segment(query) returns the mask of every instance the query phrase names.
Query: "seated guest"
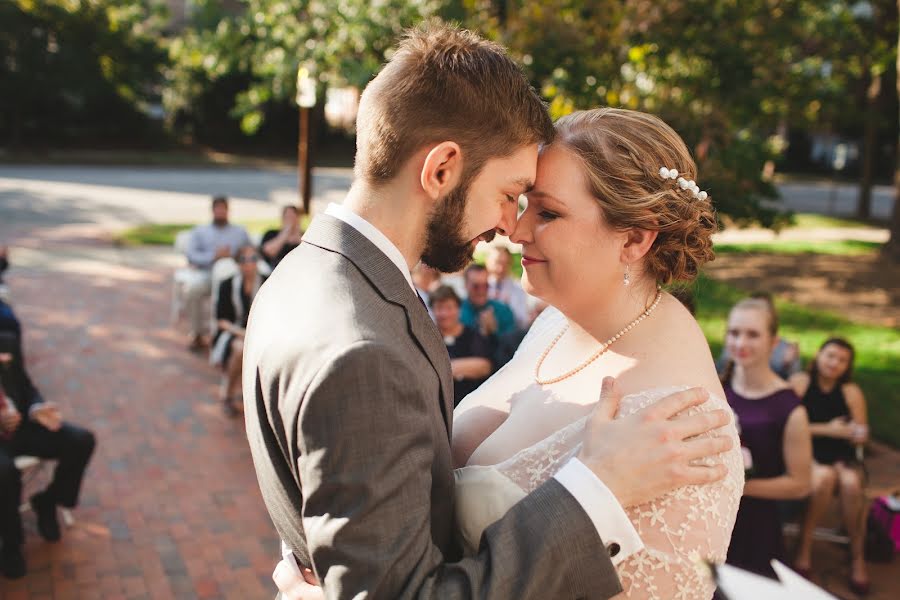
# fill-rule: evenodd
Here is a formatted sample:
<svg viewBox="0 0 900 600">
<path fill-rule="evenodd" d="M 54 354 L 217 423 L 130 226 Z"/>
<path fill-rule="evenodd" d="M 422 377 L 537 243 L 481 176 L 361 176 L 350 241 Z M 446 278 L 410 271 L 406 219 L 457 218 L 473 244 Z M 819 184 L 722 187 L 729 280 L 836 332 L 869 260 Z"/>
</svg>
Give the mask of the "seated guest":
<svg viewBox="0 0 900 600">
<path fill-rule="evenodd" d="M 273 270 L 290 251 L 299 246 L 302 233 L 300 226 L 299 211 L 296 206 L 288 205 L 283 208 L 281 228 L 269 230 L 263 235 L 260 248 L 263 257 Z"/>
<path fill-rule="evenodd" d="M 3 279 L 3 275 L 9 266 L 8 257 L 8 247 L 5 245 L 0 245 L 0 301 L 8 301 L 8 289 Z"/>
<path fill-rule="evenodd" d="M 807 413 L 793 389 L 770 368 L 770 354 L 777 342 L 778 320 L 769 303 L 760 299 L 748 298 L 737 303 L 730 312 L 727 323 L 726 342 L 730 358 L 722 377 L 726 397 L 735 415 L 745 460 L 746 480 L 727 556 L 727 563 L 770 577 L 776 576 L 770 565 L 771 559 L 785 560 L 785 552 L 777 501 L 802 499 L 809 494 L 812 453 Z"/>
<path fill-rule="evenodd" d="M 489 285 L 489 298 L 499 301 L 510 307 L 515 317 L 517 328 L 526 330 L 530 324 L 528 301 L 528 296 L 523 289 L 519 281 L 511 276 L 512 255 L 506 246 L 495 245 L 491 247 L 486 262 Z"/>
<path fill-rule="evenodd" d="M 11 334 L 17 338 L 21 338 L 21 325 L 11 306 L 0 297 L 0 334 L 7 333 Z"/>
<path fill-rule="evenodd" d="M 413 270 L 411 275 L 418 294 L 427 308 L 430 315 L 433 321 L 435 318 L 430 302 L 430 293 L 441 285 L 441 273 L 437 270 L 421 262 L 419 262 Z"/>
<path fill-rule="evenodd" d="M 488 295 L 489 287 L 487 270 L 482 265 L 472 264 L 464 271 L 464 278 L 467 295 L 467 299 L 462 303 L 460 319 L 463 324 L 474 329 L 478 330 L 495 345 L 497 337 L 515 331 L 516 325 L 514 314 L 507 304 L 496 300 L 490 299 Z"/>
<path fill-rule="evenodd" d="M 861 389 L 852 380 L 854 349 L 847 341 L 839 338 L 831 338 L 821 346 L 807 373 L 797 373 L 789 381 L 806 408 L 809 415 L 813 447 L 812 495 L 809 499 L 794 570 L 807 575 L 811 569 L 812 533 L 830 504 L 835 493 L 839 496 L 844 524 L 851 541 L 850 546 L 851 572 L 849 583 L 851 589 L 858 594 L 865 594 L 870 589 L 864 553 L 865 525 L 862 519 L 865 496 L 861 467 L 856 458 L 855 446 L 866 443 L 868 436 L 868 428 L 866 402 Z"/>
<path fill-rule="evenodd" d="M 230 224 L 228 218 L 228 199 L 223 196 L 215 196 L 212 202 L 213 223 L 195 226 L 191 231 L 187 251 L 188 262 L 194 269 L 194 276 L 185 288 L 185 307 L 191 323 L 191 337 L 190 350 L 197 350 L 206 346 L 204 335 L 207 330 L 207 323 L 203 316 L 203 302 L 211 293 L 211 274 L 212 266 L 217 260 L 234 256 L 240 247 L 250 244 L 250 239 L 245 229 L 237 225 Z"/>
<path fill-rule="evenodd" d="M 802 364 L 799 352 L 799 344 L 789 341 L 779 335 L 775 346 L 770 356 L 770 365 L 773 371 L 781 378 L 787 380 L 794 374 L 802 370 Z M 768 303 L 771 311 L 775 313 L 776 309 L 772 295 L 767 292 L 754 292 L 748 297 Z M 717 370 L 721 373 L 724 369 L 729 359 L 727 344 L 716 362 Z"/>
<path fill-rule="evenodd" d="M 237 414 L 235 399 L 240 405 L 240 398 L 234 398 L 240 394 L 242 382 L 243 341 L 247 325 L 251 304 L 265 278 L 258 273 L 257 262 L 259 258 L 254 246 L 248 245 L 241 248 L 237 254 L 237 260 L 240 270 L 238 274 L 222 282 L 219 288 L 217 305 L 215 311 L 218 328 L 211 355 L 211 362 L 222 366 L 226 374 L 226 380 L 221 397 L 226 413 L 232 416 Z"/>
<path fill-rule="evenodd" d="M 537 318 L 547 306 L 544 301 L 534 297 L 529 296 L 527 305 L 528 307 L 528 319 L 525 327 L 520 327 L 509 333 L 497 337 L 497 341 L 494 346 L 492 355 L 493 371 L 497 371 L 510 361 L 527 334 L 531 326 Z"/>
<path fill-rule="evenodd" d="M 57 505 L 74 508 L 77 503 L 85 471 L 95 446 L 95 436 L 89 431 L 63 421 L 61 411 L 55 403 L 44 400 L 33 384 L 25 369 L 19 340 L 11 335 L 0 335 L 0 545 L 0 572 L 8 578 L 24 577 L 26 566 L 22 550 L 24 535 L 19 507 L 22 488 L 21 475 L 14 463 L 15 456 L 29 455 L 58 461 L 51 483 L 45 490 L 31 497 L 30 502 L 37 518 L 39 532 L 47 541 L 58 541 L 61 536 L 57 515 Z"/>
<path fill-rule="evenodd" d="M 430 301 L 437 325 L 444 339 L 450 357 L 451 369 L 454 379 L 454 407 L 468 394 L 477 388 L 491 373 L 490 351 L 487 341 L 477 329 L 465 326 L 460 321 L 460 312 L 461 300 L 450 286 L 440 286 L 431 293 Z"/>
</svg>

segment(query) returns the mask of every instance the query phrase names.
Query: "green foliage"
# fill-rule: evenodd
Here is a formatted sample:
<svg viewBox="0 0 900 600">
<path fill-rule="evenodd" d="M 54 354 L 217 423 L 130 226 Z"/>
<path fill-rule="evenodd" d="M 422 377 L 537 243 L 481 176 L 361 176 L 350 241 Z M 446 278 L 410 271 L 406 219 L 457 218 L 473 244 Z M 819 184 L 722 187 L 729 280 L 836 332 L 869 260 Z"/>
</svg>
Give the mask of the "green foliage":
<svg viewBox="0 0 900 600">
<path fill-rule="evenodd" d="M 377 2 L 361 0 L 245 0 L 245 10 L 234 16 L 224 16 L 214 28 L 194 27 L 185 32 L 170 48 L 172 67 L 168 74 L 169 88 L 166 95 L 166 106 L 181 118 L 200 123 L 206 118 L 195 107 L 204 105 L 203 99 L 213 97 L 225 100 L 231 108 L 229 112 L 246 135 L 256 134 L 271 115 L 273 106 L 291 106 L 295 98 L 297 70 L 304 65 L 318 81 L 320 94 L 329 86 L 353 85 L 362 88 L 378 70 L 402 31 L 434 13 L 438 5 L 437 0 L 384 0 Z"/>
<path fill-rule="evenodd" d="M 63 141 L 76 141 L 84 146 L 98 140 L 131 140 L 154 133 L 154 124 L 146 116 L 158 92 L 159 67 L 164 55 L 158 45 L 158 33 L 162 25 L 162 12 L 139 0 L 7 0 L 0 5 L 0 87 L 6 93 L 0 94 L 0 143 L 38 145 Z"/>
<path fill-rule="evenodd" d="M 854 240 L 822 241 L 792 240 L 775 240 L 764 242 L 715 244 L 716 254 L 764 253 L 789 254 L 802 254 L 807 253 L 846 256 L 854 256 L 876 254 L 883 245 L 882 243 Z"/>
<path fill-rule="evenodd" d="M 786 139 L 775 133 L 788 125 L 810 129 L 825 127 L 841 118 L 863 122 L 854 88 L 867 67 L 881 69 L 895 57 L 896 19 L 887 18 L 876 36 L 872 22 L 892 14 L 889 0 L 876 0 L 873 20 L 854 15 L 855 3 L 812 0 L 777 2 L 766 0 L 672 0 L 664 3 L 641 0 L 550 0 L 542 2 L 500 2 L 485 0 L 461 0 L 460 4 L 468 24 L 507 45 L 548 99 L 554 118 L 577 109 L 606 105 L 647 111 L 661 116 L 681 134 L 697 159 L 702 187 L 710 192 L 718 210 L 739 224 L 760 223 L 778 228 L 788 221 L 768 201 L 778 197 L 774 186 L 763 177 L 764 166 L 785 151 Z"/>
</svg>

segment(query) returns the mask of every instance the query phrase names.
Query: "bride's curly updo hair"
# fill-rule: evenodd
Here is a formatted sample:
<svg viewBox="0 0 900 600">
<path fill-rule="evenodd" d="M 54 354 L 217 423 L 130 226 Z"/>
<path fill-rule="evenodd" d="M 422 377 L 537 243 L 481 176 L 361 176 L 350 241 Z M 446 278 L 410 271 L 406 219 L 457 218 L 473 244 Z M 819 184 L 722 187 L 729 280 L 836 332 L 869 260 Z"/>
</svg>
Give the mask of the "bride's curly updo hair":
<svg viewBox="0 0 900 600">
<path fill-rule="evenodd" d="M 700 201 L 690 190 L 681 189 L 675 180 L 660 177 L 660 168 L 676 169 L 686 180 L 697 180 L 696 166 L 684 142 L 672 128 L 654 115 L 623 109 L 602 108 L 576 112 L 558 120 L 555 125 L 557 134 L 553 143 L 565 146 L 582 162 L 590 192 L 598 201 L 606 220 L 616 229 L 639 228 L 658 232 L 657 237 L 644 259 L 646 274 L 661 284 L 693 281 L 703 264 L 714 259 L 711 235 L 717 231 L 717 220 L 709 198 Z"/>
</svg>

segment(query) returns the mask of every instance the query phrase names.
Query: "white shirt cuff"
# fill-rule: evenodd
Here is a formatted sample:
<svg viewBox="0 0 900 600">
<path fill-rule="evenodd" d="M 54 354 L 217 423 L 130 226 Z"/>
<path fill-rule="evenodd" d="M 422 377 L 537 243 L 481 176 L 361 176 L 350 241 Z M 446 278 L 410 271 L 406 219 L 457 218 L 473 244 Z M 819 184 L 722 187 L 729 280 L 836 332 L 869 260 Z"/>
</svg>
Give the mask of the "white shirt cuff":
<svg viewBox="0 0 900 600">
<path fill-rule="evenodd" d="M 572 495 L 589 516 L 608 551 L 612 562 L 616 566 L 630 556 L 643 549 L 644 545 L 627 514 L 606 485 L 588 468 L 577 458 L 571 458 L 554 476 Z"/>
<path fill-rule="evenodd" d="M 29 408 L 28 415 L 29 419 L 31 419 L 35 411 L 40 408 L 44 405 L 44 402 L 36 402 L 38 403 L 33 403 Z"/>
</svg>

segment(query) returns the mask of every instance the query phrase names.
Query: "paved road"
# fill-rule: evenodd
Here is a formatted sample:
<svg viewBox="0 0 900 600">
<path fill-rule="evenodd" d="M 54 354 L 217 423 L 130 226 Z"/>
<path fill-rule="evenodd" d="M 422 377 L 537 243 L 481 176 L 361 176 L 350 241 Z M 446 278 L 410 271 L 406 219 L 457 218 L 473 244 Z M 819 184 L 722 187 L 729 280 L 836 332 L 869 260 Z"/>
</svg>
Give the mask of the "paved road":
<svg viewBox="0 0 900 600">
<path fill-rule="evenodd" d="M 858 200 L 858 186 L 846 184 L 835 185 L 825 182 L 811 182 L 809 183 L 787 183 L 779 186 L 783 203 L 786 207 L 798 212 L 807 212 L 840 216 L 853 216 L 856 212 Z M 894 201 L 894 188 L 890 186 L 875 186 L 872 195 L 872 216 L 876 218 L 887 219 L 891 218 Z"/>
<path fill-rule="evenodd" d="M 280 205 L 296 202 L 296 174 L 293 170 L 228 168 L 172 168 L 45 166 L 0 166 L 0 239 L 12 240 L 23 237 L 40 228 L 90 226 L 110 230 L 146 222 L 200 222 L 208 219 L 210 195 L 222 193 L 233 198 L 232 219 L 240 221 L 277 218 Z M 857 190 L 855 186 L 840 185 L 833 188 L 827 183 L 793 183 L 781 185 L 784 206 L 799 211 L 850 216 L 855 209 Z M 329 201 L 340 200 L 350 185 L 351 173 L 349 169 L 318 169 L 314 176 L 314 211 L 319 210 Z M 893 188 L 879 185 L 873 193 L 873 216 L 886 218 L 890 216 L 893 203 Z"/>
<path fill-rule="evenodd" d="M 64 226 L 91 226 L 111 230 L 147 222 L 202 222 L 209 218 L 209 200 L 212 195 L 225 194 L 232 198 L 232 220 L 247 221 L 277 218 L 283 205 L 297 202 L 296 174 L 292 171 L 273 169 L 228 169 L 224 168 L 186 169 L 117 167 L 0 166 L 0 238 L 11 239 L 26 237 L 35 230 Z M 314 211 L 331 200 L 340 200 L 350 185 L 350 170 L 320 169 L 315 176 Z"/>
</svg>

